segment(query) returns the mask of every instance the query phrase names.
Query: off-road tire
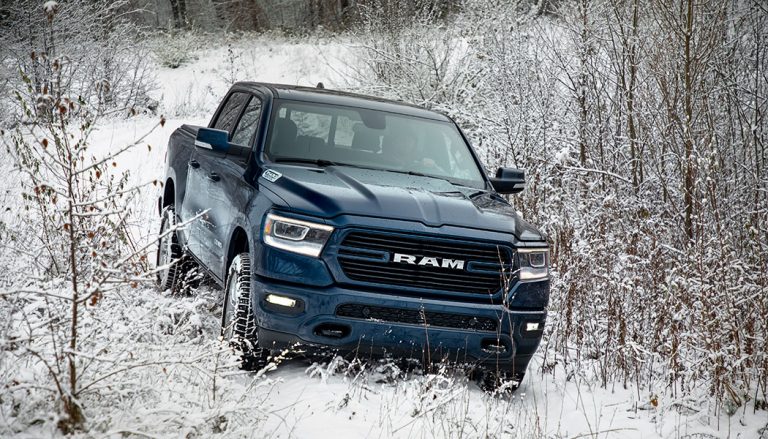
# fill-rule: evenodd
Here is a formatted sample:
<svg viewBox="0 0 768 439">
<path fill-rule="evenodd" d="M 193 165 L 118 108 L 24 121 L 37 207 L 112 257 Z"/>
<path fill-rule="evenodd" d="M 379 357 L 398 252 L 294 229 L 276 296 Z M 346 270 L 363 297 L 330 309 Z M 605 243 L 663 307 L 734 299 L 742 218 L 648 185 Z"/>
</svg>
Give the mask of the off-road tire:
<svg viewBox="0 0 768 439">
<path fill-rule="evenodd" d="M 178 230 L 162 236 L 177 224 L 174 206 L 170 205 L 163 209 L 161 216 L 160 238 L 158 240 L 158 248 L 156 260 L 156 267 L 167 265 L 168 267 L 156 273 L 156 282 L 161 291 L 169 290 L 176 295 L 190 294 L 191 290 L 198 287 L 203 276 L 200 272 L 198 265 L 191 257 L 185 253 L 178 240 Z M 163 255 L 162 253 L 164 246 L 167 253 Z M 166 261 L 161 261 L 162 257 L 166 257 Z"/>
<path fill-rule="evenodd" d="M 263 369 L 269 362 L 269 350 L 258 346 L 258 328 L 252 313 L 251 290 L 251 270 L 250 257 L 248 253 L 242 253 L 235 256 L 230 265 L 227 276 L 222 313 L 222 336 L 236 349 L 241 353 L 241 369 L 251 371 Z"/>
<path fill-rule="evenodd" d="M 161 217 L 160 234 L 158 240 L 158 246 L 156 258 L 156 267 L 167 266 L 157 271 L 156 276 L 156 283 L 161 291 L 170 290 L 176 293 L 179 278 L 183 270 L 181 264 L 183 257 L 183 251 L 178 242 L 176 231 L 169 232 L 176 224 L 175 210 L 173 205 L 169 205 L 162 210 Z"/>
<path fill-rule="evenodd" d="M 511 393 L 516 391 L 520 386 L 524 377 L 525 373 L 516 373 L 485 369 L 478 371 L 477 382 L 479 387 L 486 392 L 491 393 Z"/>
</svg>

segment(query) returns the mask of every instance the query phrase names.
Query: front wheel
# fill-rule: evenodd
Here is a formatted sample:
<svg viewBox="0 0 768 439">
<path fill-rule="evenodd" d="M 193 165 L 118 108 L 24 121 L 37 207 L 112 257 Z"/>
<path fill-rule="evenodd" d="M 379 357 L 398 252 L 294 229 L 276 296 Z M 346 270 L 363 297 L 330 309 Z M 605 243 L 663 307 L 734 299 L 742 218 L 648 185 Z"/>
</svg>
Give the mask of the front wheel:
<svg viewBox="0 0 768 439">
<path fill-rule="evenodd" d="M 250 257 L 248 253 L 241 253 L 234 258 L 228 271 L 222 317 L 222 335 L 233 347 L 241 352 L 241 368 L 245 370 L 260 370 L 268 364 L 269 350 L 259 347 L 257 337 L 258 329 L 252 314 L 251 299 L 251 270 Z"/>
</svg>

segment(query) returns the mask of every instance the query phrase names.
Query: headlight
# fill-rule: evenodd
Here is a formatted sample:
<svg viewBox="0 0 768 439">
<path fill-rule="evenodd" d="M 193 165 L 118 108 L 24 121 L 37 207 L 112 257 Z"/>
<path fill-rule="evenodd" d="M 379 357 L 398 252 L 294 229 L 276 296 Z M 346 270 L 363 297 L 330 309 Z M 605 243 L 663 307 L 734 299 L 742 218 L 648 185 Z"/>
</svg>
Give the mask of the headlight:
<svg viewBox="0 0 768 439">
<path fill-rule="evenodd" d="M 543 280 L 548 278 L 549 254 L 548 249 L 536 248 L 527 249 L 525 248 L 517 249 L 520 268 L 520 280 L 526 281 L 535 280 Z"/>
<path fill-rule="evenodd" d="M 330 226 L 275 215 L 270 213 L 266 217 L 263 236 L 264 241 L 267 245 L 284 250 L 314 257 L 318 257 L 331 234 L 334 229 Z"/>
</svg>

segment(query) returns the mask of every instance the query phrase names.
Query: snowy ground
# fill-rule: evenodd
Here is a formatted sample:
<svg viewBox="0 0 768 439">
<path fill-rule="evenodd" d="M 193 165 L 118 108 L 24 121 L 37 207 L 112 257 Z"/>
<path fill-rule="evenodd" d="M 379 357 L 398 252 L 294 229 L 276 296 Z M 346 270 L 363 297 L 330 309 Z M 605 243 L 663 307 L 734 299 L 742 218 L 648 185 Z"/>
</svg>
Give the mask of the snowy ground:
<svg viewBox="0 0 768 439">
<path fill-rule="evenodd" d="M 438 370 L 433 373 L 404 373 L 390 363 L 351 364 L 338 359 L 318 364 L 302 359 L 285 360 L 276 370 L 262 374 L 240 372 L 234 365 L 234 356 L 218 340 L 219 292 L 204 286 L 194 296 L 178 298 L 148 287 L 107 297 L 100 306 L 109 308 L 112 319 L 104 324 L 110 330 L 93 335 L 109 344 L 113 367 L 127 369 L 124 373 L 101 378 L 83 398 L 90 430 L 84 437 L 372 437 L 523 437 L 577 437 L 655 438 L 760 437 L 758 430 L 768 423 L 766 411 L 755 411 L 748 404 L 731 416 L 716 413 L 705 395 L 698 399 L 674 400 L 659 383 L 656 400 L 648 390 L 624 389 L 619 383 L 601 389 L 589 370 L 567 376 L 561 364 L 542 368 L 543 354 L 536 359 L 520 389 L 511 397 L 491 397 L 459 374 Z M 323 80 L 327 85 L 342 84 L 338 71 L 350 57 L 339 43 L 293 43 L 258 41 L 234 45 L 240 56 L 230 63 L 226 48 L 204 50 L 190 65 L 159 71 L 157 96 L 168 122 L 146 138 L 152 148 L 137 148 L 126 163 L 136 181 L 149 181 L 162 176 L 164 148 L 170 133 L 182 123 L 205 124 L 232 78 L 311 85 Z M 3 410 L 0 420 L 0 436 L 41 437 L 56 436 L 54 414 L 43 416 L 18 392 L 18 408 L 13 414 Z M 136 138 L 156 123 L 158 117 L 144 116 L 103 123 L 91 141 L 100 148 L 117 147 Z M 145 240 L 157 229 L 156 192 L 147 189 L 140 208 L 147 216 L 136 220 L 136 231 Z M 20 389 L 44 379 L 45 371 L 25 365 L 16 366 L 22 381 L 12 384 Z M 100 319 L 95 313 L 86 315 L 84 327 Z"/>
</svg>

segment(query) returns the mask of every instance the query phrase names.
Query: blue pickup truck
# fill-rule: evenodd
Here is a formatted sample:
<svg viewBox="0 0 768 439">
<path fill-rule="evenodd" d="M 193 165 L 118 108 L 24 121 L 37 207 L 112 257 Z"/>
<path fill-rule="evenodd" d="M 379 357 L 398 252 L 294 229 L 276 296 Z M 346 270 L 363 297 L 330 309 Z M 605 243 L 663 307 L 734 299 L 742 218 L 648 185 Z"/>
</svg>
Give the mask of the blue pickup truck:
<svg viewBox="0 0 768 439">
<path fill-rule="evenodd" d="M 521 218 L 501 194 L 515 194 L 525 188 L 523 171 L 503 167 L 490 179 L 458 125 L 446 115 L 398 102 L 324 89 L 239 81 L 230 89 L 207 127 L 183 125 L 171 135 L 166 155 L 166 174 L 158 208 L 162 218 L 157 260 L 159 288 L 179 290 L 191 268 L 198 266 L 223 288 L 222 335 L 240 349 L 243 369 L 265 367 L 272 352 L 292 347 L 330 349 L 350 356 L 392 355 L 434 362 L 446 359 L 475 367 L 488 385 L 518 386 L 542 337 L 549 298 L 549 250 L 544 235 Z"/>
</svg>

